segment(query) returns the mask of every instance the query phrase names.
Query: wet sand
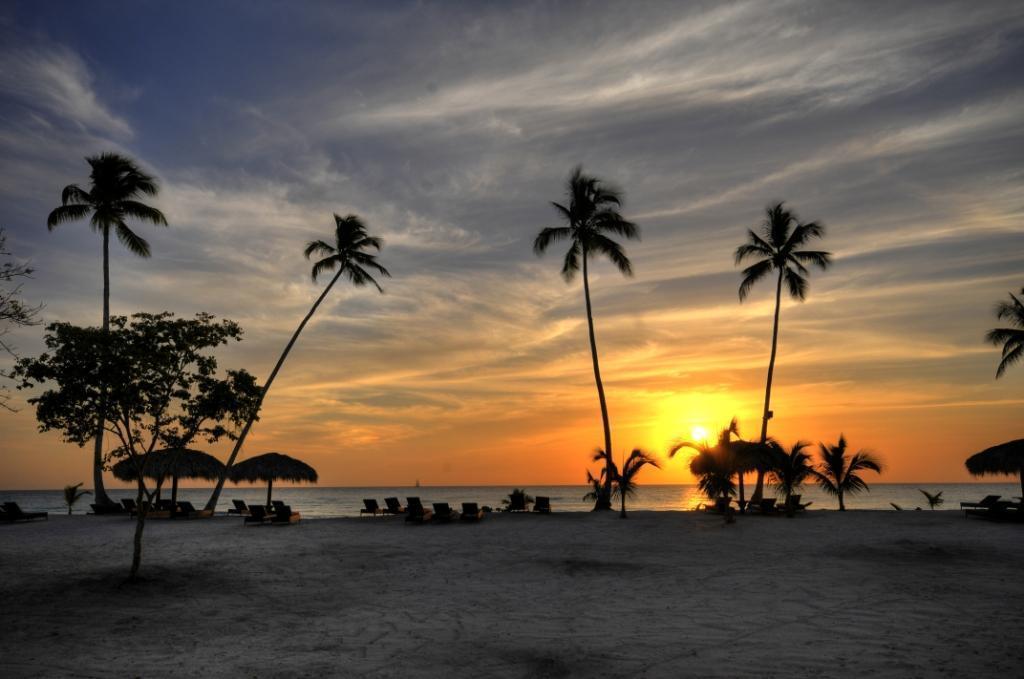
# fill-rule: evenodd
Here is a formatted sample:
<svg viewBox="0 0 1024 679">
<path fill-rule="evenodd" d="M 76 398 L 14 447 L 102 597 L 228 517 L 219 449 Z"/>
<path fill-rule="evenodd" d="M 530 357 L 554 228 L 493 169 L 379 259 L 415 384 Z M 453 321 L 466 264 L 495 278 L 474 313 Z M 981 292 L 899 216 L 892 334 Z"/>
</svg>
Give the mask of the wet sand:
<svg viewBox="0 0 1024 679">
<path fill-rule="evenodd" d="M 53 516 L 46 522 L 0 526 L 0 675 L 7 677 L 643 677 L 931 677 L 1020 676 L 1024 659 L 1024 527 L 964 519 L 960 512 L 818 512 L 796 517 L 744 517 L 730 526 L 717 517 L 688 512 L 637 512 L 625 521 L 612 514 L 491 515 L 478 525 L 405 525 L 401 519 L 308 519 L 295 526 L 243 528 L 239 519 L 152 522 L 147 526 L 141 583 L 125 584 L 134 522 L 117 517 Z"/>
</svg>

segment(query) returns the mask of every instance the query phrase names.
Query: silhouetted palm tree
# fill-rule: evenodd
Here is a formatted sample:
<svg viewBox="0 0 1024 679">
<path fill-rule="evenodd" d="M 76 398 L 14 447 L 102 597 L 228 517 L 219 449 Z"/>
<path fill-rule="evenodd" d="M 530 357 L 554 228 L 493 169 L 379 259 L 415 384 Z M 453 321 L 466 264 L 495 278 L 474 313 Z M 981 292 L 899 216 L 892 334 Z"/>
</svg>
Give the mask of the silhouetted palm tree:
<svg viewBox="0 0 1024 679">
<path fill-rule="evenodd" d="M 254 422 L 258 417 L 258 412 L 273 382 L 302 331 L 337 281 L 344 275 L 356 288 L 372 284 L 380 293 L 384 292 L 369 270 L 385 277 L 391 277 L 389 273 L 368 250 L 380 251 L 383 243 L 382 239 L 368 235 L 365 225 L 358 216 L 351 214 L 344 217 L 335 214 L 334 245 L 322 240 L 309 241 L 304 250 L 304 255 L 308 259 L 315 254 L 324 256 L 314 263 L 311 273 L 314 282 L 325 272 L 337 271 L 329 283 L 317 299 L 290 339 L 265 383 L 253 413 L 242 429 L 206 508 L 211 510 L 215 508 L 227 474 L 234 462 Z"/>
<path fill-rule="evenodd" d="M 924 490 L 920 489 L 919 490 L 926 498 L 931 510 L 935 510 L 939 506 L 943 504 L 945 500 L 942 497 L 942 491 L 932 494 Z"/>
<path fill-rule="evenodd" d="M 781 202 L 767 208 L 760 235 L 748 229 L 748 241 L 735 250 L 735 262 L 737 266 L 749 258 L 759 258 L 756 262 L 742 271 L 743 278 L 738 292 L 741 303 L 754 285 L 773 272 L 777 272 L 777 278 L 772 343 L 766 386 L 761 433 L 761 443 L 767 442 L 768 421 L 773 416 L 770 408 L 771 390 L 777 351 L 782 289 L 784 281 L 791 297 L 801 301 L 805 299 L 808 287 L 807 276 L 809 271 L 806 265 L 816 266 L 823 270 L 829 267 L 832 261 L 830 252 L 799 249 L 813 239 L 822 238 L 825 234 L 825 226 L 815 222 L 801 223 L 795 213 L 786 209 Z M 763 491 L 764 474 L 759 472 L 752 500 L 760 499 Z"/>
<path fill-rule="evenodd" d="M 690 471 L 698 480 L 698 489 L 710 500 L 728 499 L 736 494 L 736 485 L 733 479 L 738 467 L 736 458 L 730 446 L 716 445 L 712 446 L 705 442 L 680 441 L 671 447 L 668 454 L 671 459 L 683 448 L 688 448 L 698 452 L 689 462 Z"/>
<path fill-rule="evenodd" d="M 769 481 L 776 486 L 778 493 L 784 496 L 786 512 L 789 517 L 793 514 L 791 498 L 794 493 L 812 473 L 811 458 L 805 451 L 811 444 L 805 441 L 797 441 L 788 452 L 779 443 L 771 442 L 776 451 L 774 464 L 768 474 Z"/>
<path fill-rule="evenodd" d="M 141 196 L 155 196 L 159 190 L 156 180 L 141 170 L 133 160 L 112 152 L 85 158 L 91 169 L 89 191 L 84 190 L 74 183 L 67 186 L 62 191 L 62 205 L 52 210 L 47 218 L 47 226 L 51 231 L 59 225 L 89 217 L 91 228 L 102 235 L 103 274 L 103 294 L 102 327 L 104 332 L 108 332 L 110 315 L 109 238 L 112 230 L 118 239 L 130 252 L 147 259 L 150 255 L 149 243 L 130 229 L 126 221 L 131 219 L 167 226 L 167 220 L 161 211 L 140 201 Z M 99 504 L 111 504 L 103 483 L 103 444 L 105 407 L 102 403 L 97 418 L 93 466 L 95 498 Z"/>
<path fill-rule="evenodd" d="M 997 369 L 996 378 L 1002 377 L 1007 368 L 1020 362 L 1024 355 L 1024 302 L 1011 292 L 1009 302 L 1004 301 L 998 302 L 995 308 L 996 319 L 1008 321 L 1012 327 L 1000 328 L 995 328 L 986 333 L 986 340 L 996 346 L 1002 345 L 1002 357 Z M 1019 294 L 1024 298 L 1024 287 Z"/>
<path fill-rule="evenodd" d="M 634 449 L 624 463 L 621 471 L 615 475 L 614 484 L 614 491 L 621 499 L 621 518 L 626 518 L 626 498 L 634 495 L 637 487 L 636 478 L 640 470 L 647 464 L 660 469 L 660 465 L 654 456 L 640 449 Z"/>
<path fill-rule="evenodd" d="M 847 458 L 847 441 L 842 433 L 836 445 L 819 444 L 819 452 L 821 460 L 819 467 L 811 472 L 821 489 L 828 494 L 837 497 L 840 511 L 845 511 L 844 495 L 848 494 L 852 495 L 869 489 L 867 484 L 858 474 L 868 470 L 881 473 L 883 464 L 869 451 L 861 450 Z"/>
<path fill-rule="evenodd" d="M 84 481 L 77 484 L 65 486 L 63 490 L 64 500 L 68 508 L 68 515 L 72 514 L 73 507 L 77 502 L 80 499 L 86 495 L 91 494 L 91 492 L 87 490 L 80 490 L 81 486 L 84 485 Z"/>
<path fill-rule="evenodd" d="M 632 276 L 632 266 L 622 246 L 611 238 L 609 234 L 629 239 L 640 239 L 639 228 L 633 223 L 626 220 L 617 210 L 622 204 L 621 193 L 596 178 L 583 174 L 581 166 L 576 166 L 567 183 L 568 206 L 557 203 L 551 203 L 565 222 L 565 226 L 543 228 L 534 240 L 533 249 L 538 256 L 543 254 L 551 244 L 557 241 L 570 240 L 570 247 L 563 259 L 562 274 L 567 282 L 572 280 L 577 272 L 582 270 L 583 285 L 592 359 L 604 430 L 604 450 L 612 451 L 611 432 L 605 395 L 600 373 L 591 302 L 588 272 L 588 261 L 591 255 L 606 255 L 625 276 Z M 602 492 L 597 499 L 595 509 L 611 509 L 611 474 L 605 474 Z"/>
</svg>

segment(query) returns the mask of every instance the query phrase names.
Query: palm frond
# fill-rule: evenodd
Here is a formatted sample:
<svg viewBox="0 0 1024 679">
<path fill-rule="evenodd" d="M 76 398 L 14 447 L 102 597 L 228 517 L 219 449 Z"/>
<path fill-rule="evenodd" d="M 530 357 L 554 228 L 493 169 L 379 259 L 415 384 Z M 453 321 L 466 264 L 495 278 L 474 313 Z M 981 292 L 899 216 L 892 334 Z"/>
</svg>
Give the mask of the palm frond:
<svg viewBox="0 0 1024 679">
<path fill-rule="evenodd" d="M 82 204 L 70 204 L 60 206 L 52 210 L 47 219 L 47 224 L 48 230 L 52 231 L 58 225 L 65 223 L 79 220 L 87 217 L 91 209 L 90 205 Z"/>
<path fill-rule="evenodd" d="M 534 240 L 533 250 L 538 256 L 543 254 L 551 243 L 571 237 L 571 229 L 568 227 L 548 227 L 541 230 Z"/>
<path fill-rule="evenodd" d="M 766 259 L 753 264 L 742 271 L 743 278 L 738 293 L 740 301 L 744 301 L 753 286 L 758 282 L 764 278 L 774 270 L 774 262 L 770 259 Z"/>
<path fill-rule="evenodd" d="M 596 252 L 606 255 L 623 275 L 632 277 L 633 273 L 632 265 L 624 250 L 621 245 L 601 234 L 593 234 L 590 240 L 589 245 L 590 249 Z"/>
<path fill-rule="evenodd" d="M 123 221 L 119 220 L 116 224 L 115 229 L 115 233 L 119 241 L 132 253 L 143 258 L 147 258 L 151 256 L 150 248 L 148 242 L 143 238 L 134 233 Z"/>
<path fill-rule="evenodd" d="M 808 285 L 807 280 L 795 271 L 787 267 L 784 271 L 784 279 L 787 285 L 788 291 L 792 298 L 802 301 L 806 300 L 806 294 Z"/>
</svg>

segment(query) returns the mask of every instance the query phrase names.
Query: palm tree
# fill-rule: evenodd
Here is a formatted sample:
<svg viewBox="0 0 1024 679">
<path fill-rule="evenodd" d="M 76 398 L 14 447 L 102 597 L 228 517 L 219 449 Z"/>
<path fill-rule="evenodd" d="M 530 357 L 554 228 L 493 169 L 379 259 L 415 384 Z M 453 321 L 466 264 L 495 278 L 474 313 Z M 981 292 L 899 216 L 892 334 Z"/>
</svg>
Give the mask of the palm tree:
<svg viewBox="0 0 1024 679">
<path fill-rule="evenodd" d="M 920 489 L 919 490 L 926 498 L 931 510 L 935 510 L 939 506 L 943 504 L 945 500 L 942 497 L 942 491 L 932 494 L 924 490 Z"/>
<path fill-rule="evenodd" d="M 646 464 L 660 469 L 660 465 L 654 456 L 640 449 L 634 449 L 624 463 L 621 472 L 616 475 L 614 481 L 614 491 L 621 499 L 621 518 L 627 518 L 626 509 L 626 496 L 632 497 L 635 493 L 637 488 L 636 476 Z"/>
<path fill-rule="evenodd" d="M 572 281 L 578 271 L 582 270 L 583 285 L 592 359 L 604 430 L 604 450 L 613 451 L 607 405 L 599 365 L 593 318 L 588 275 L 588 261 L 591 255 L 606 255 L 623 275 L 633 276 L 632 266 L 622 246 L 611 238 L 608 234 L 639 240 L 639 226 L 625 219 L 617 210 L 622 204 L 621 192 L 594 177 L 583 174 L 581 166 L 576 166 L 567 182 L 568 207 L 556 202 L 552 204 L 566 226 L 543 228 L 534 240 L 533 250 L 539 257 L 555 241 L 570 240 L 570 247 L 563 259 L 562 274 L 567 283 Z M 611 509 L 611 491 L 612 475 L 606 472 L 602 489 L 596 501 L 595 509 Z M 609 456 L 606 467 L 611 464 Z"/>
<path fill-rule="evenodd" d="M 126 220 L 131 219 L 167 226 L 167 220 L 161 211 L 140 201 L 141 196 L 156 196 L 159 190 L 156 180 L 141 170 L 133 160 L 114 153 L 105 153 L 84 159 L 91 166 L 90 188 L 87 192 L 74 183 L 63 188 L 61 205 L 50 212 L 46 227 L 51 231 L 60 224 L 90 217 L 90 228 L 102 234 L 103 272 L 103 300 L 102 327 L 104 332 L 109 331 L 109 301 L 110 291 L 109 268 L 109 242 L 111 230 L 125 247 L 135 255 L 146 258 L 151 254 L 148 242 L 130 229 Z M 103 441 L 106 404 L 101 402 L 97 418 L 93 465 L 94 488 L 97 502 L 101 504 L 111 504 L 103 483 Z"/>
<path fill-rule="evenodd" d="M 822 490 L 838 499 L 839 511 L 845 511 L 844 495 L 848 494 L 852 495 L 869 489 L 865 481 L 859 476 L 859 472 L 866 471 L 882 472 L 882 464 L 871 452 L 863 450 L 858 451 L 851 457 L 847 457 L 847 441 L 842 433 L 836 445 L 819 444 L 819 451 L 821 462 L 818 468 L 811 471 L 811 476 L 815 479 Z"/>
<path fill-rule="evenodd" d="M 369 270 L 385 277 L 390 277 L 388 270 L 378 263 L 376 256 L 367 250 L 381 251 L 383 239 L 368 235 L 366 226 L 358 216 L 351 214 L 344 217 L 334 214 L 335 228 L 333 245 L 323 240 L 310 241 L 303 250 L 307 261 L 315 254 L 324 256 L 315 262 L 311 272 L 313 283 L 322 273 L 336 271 L 329 283 L 316 300 L 291 337 L 264 385 L 253 411 L 241 431 L 206 508 L 214 511 L 228 473 L 245 441 L 272 384 L 302 331 L 337 281 L 344 275 L 355 287 L 374 286 L 380 293 L 384 292 Z"/>
<path fill-rule="evenodd" d="M 68 508 L 68 515 L 72 514 L 73 505 L 84 496 L 90 494 L 90 491 L 80 489 L 84 482 L 80 482 L 77 484 L 65 486 L 63 490 L 64 500 Z"/>
<path fill-rule="evenodd" d="M 722 445 L 723 438 L 727 437 L 729 430 L 725 429 L 720 436 L 719 443 L 714 446 L 709 445 L 706 441 L 696 442 L 684 441 L 678 442 L 669 449 L 669 458 L 673 458 L 682 448 L 694 449 L 697 453 L 690 461 L 689 467 L 691 472 L 698 480 L 698 489 L 711 501 L 726 500 L 736 494 L 736 483 L 732 480 L 738 469 L 737 459 L 731 446 Z"/>
<path fill-rule="evenodd" d="M 775 442 L 771 442 L 775 450 L 775 462 L 768 474 L 769 481 L 776 486 L 779 493 L 784 496 L 787 516 L 793 516 L 793 506 L 791 500 L 794 493 L 811 474 L 812 470 L 810 455 L 804 451 L 812 444 L 805 441 L 798 441 L 787 452 L 782 446 Z"/>
<path fill-rule="evenodd" d="M 1002 301 L 996 304 L 995 313 L 998 320 L 1007 320 L 1012 327 L 1006 328 L 995 328 L 986 333 L 986 340 L 996 346 L 1002 345 L 1002 357 L 997 369 L 996 378 L 1002 377 L 1007 368 L 1019 362 L 1024 356 L 1024 302 L 1011 292 L 1010 296 L 1011 302 Z M 1024 298 L 1024 287 L 1019 294 Z"/>
<path fill-rule="evenodd" d="M 777 351 L 782 289 L 784 281 L 792 298 L 802 302 L 806 297 L 809 271 L 806 265 L 812 265 L 826 271 L 832 261 L 830 252 L 799 249 L 813 239 L 825 237 L 825 226 L 816 222 L 801 223 L 795 213 L 784 208 L 784 202 L 766 207 L 766 217 L 762 225 L 760 235 L 748 229 L 748 241 L 735 250 L 735 261 L 737 265 L 750 258 L 759 258 L 756 262 L 742 271 L 743 278 L 738 293 L 740 301 L 744 301 L 753 286 L 771 273 L 777 272 L 777 279 L 772 344 L 766 383 L 760 443 L 767 443 L 768 420 L 773 416 L 770 407 L 772 382 Z M 752 500 L 760 500 L 763 490 L 764 472 L 759 471 Z"/>
</svg>

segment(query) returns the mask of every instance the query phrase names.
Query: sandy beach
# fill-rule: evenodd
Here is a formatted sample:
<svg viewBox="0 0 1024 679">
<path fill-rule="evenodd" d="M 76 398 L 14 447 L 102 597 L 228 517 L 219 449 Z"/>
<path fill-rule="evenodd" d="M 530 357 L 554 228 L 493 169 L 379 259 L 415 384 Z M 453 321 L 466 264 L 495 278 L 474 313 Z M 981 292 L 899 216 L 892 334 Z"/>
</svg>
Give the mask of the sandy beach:
<svg viewBox="0 0 1024 679">
<path fill-rule="evenodd" d="M 409 525 L 392 518 L 306 520 L 296 526 L 243 528 L 237 518 L 187 522 L 152 521 L 147 527 L 141 583 L 126 585 L 133 523 L 123 518 L 51 516 L 48 522 L 0 526 L 1 657 L 3 677 L 311 677 L 332 676 L 407 677 L 848 677 L 853 676 L 928 677 L 1019 676 L 1024 655 L 1021 639 L 1024 547 L 1019 527 L 965 519 L 954 511 L 920 512 L 810 512 L 797 518 L 751 517 L 727 526 L 717 517 L 688 512 L 637 512 L 624 521 L 612 514 L 490 515 L 480 525 Z"/>
</svg>

